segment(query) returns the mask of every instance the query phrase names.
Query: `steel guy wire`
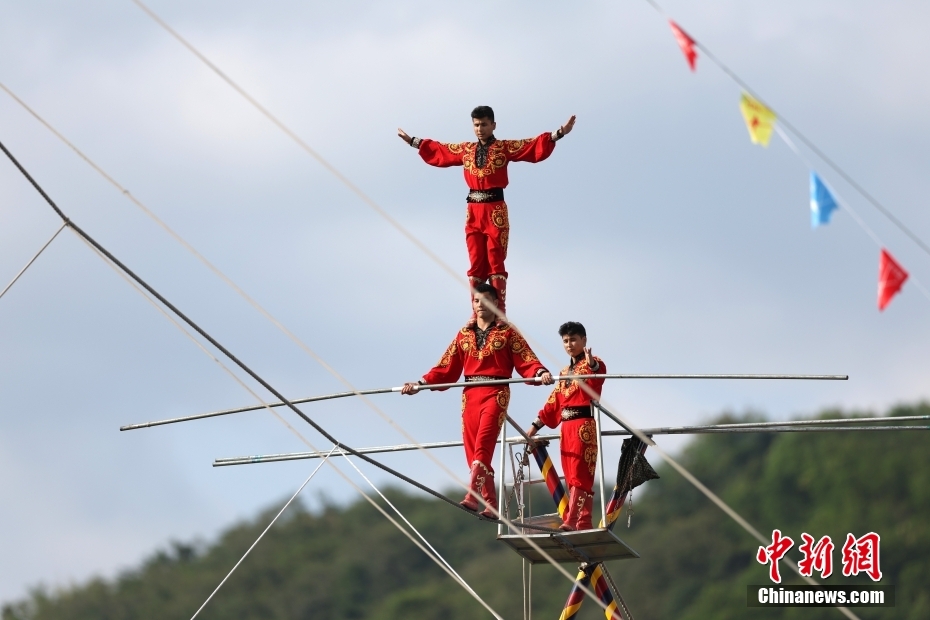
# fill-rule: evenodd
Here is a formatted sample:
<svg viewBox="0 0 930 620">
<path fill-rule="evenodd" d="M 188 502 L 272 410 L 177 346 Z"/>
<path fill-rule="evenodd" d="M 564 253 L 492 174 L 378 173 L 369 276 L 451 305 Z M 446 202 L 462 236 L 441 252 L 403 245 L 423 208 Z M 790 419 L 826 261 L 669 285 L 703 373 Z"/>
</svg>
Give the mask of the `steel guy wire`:
<svg viewBox="0 0 930 620">
<path fill-rule="evenodd" d="M 335 445 L 305 480 L 260 534 L 257 539 L 253 542 L 243 555 L 192 616 L 191 620 L 195 619 L 246 558 L 284 512 L 297 497 L 319 470 L 328 460 L 329 456 L 337 449 Z"/>
<path fill-rule="evenodd" d="M 459 581 L 462 587 L 474 595 L 480 602 L 485 603 L 478 596 L 470 586 L 454 569 L 444 558 L 409 521 L 381 491 L 355 464 L 349 457 L 347 453 L 340 451 L 341 454 L 346 460 L 365 481 L 376 491 L 383 501 L 395 511 L 395 512 L 423 543 L 435 554 L 436 558 L 446 566 L 455 579 Z M 486 609 L 499 620 L 503 619 L 489 606 L 485 604 Z"/>
<path fill-rule="evenodd" d="M 26 264 L 14 277 L 4 289 L 0 293 L 0 298 L 2 298 L 34 262 L 55 239 L 62 230 L 67 226 L 64 222 L 31 259 Z"/>
</svg>

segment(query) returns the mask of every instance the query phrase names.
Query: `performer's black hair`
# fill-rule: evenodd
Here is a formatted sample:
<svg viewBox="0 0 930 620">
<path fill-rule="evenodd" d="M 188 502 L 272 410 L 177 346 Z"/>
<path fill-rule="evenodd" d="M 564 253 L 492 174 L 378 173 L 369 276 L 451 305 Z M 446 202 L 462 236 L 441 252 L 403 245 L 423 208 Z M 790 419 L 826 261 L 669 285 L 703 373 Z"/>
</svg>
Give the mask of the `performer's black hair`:
<svg viewBox="0 0 930 620">
<path fill-rule="evenodd" d="M 586 337 L 586 331 L 583 325 L 577 322 L 570 321 L 560 325 L 558 332 L 561 337 L 568 335 L 575 335 L 583 337 Z"/>
<path fill-rule="evenodd" d="M 477 293 L 481 293 L 487 296 L 493 297 L 495 301 L 499 299 L 498 291 L 488 283 L 482 282 L 474 285 L 474 289 Z"/>
<path fill-rule="evenodd" d="M 484 119 L 486 118 L 494 122 L 494 113 L 493 109 L 489 106 L 476 106 L 471 113 L 471 118 L 476 119 Z"/>
</svg>

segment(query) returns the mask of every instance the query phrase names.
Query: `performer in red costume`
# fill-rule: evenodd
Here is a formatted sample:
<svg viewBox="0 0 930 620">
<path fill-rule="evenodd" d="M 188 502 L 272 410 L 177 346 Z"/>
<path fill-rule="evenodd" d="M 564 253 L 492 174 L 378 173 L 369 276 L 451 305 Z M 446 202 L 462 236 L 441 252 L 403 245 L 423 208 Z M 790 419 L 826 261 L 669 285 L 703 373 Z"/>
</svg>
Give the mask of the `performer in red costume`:
<svg viewBox="0 0 930 620">
<path fill-rule="evenodd" d="M 425 163 L 438 167 L 463 166 L 466 183 L 470 190 L 467 199 L 465 233 L 470 265 L 467 275 L 473 290 L 477 283 L 488 281 L 498 292 L 498 305 L 501 315 L 505 314 L 507 279 L 505 265 L 509 236 L 509 218 L 503 190 L 508 184 L 507 166 L 510 162 L 521 161 L 536 163 L 548 158 L 554 150 L 555 142 L 571 131 L 575 122 L 575 115 L 557 130 L 534 138 L 521 140 L 497 140 L 493 133 L 496 128 L 493 109 L 488 106 L 478 106 L 472 112 L 472 125 L 479 142 L 442 143 L 429 139 L 412 137 L 399 128 L 398 135 L 411 146 L 417 149 Z"/>
<path fill-rule="evenodd" d="M 560 425 L 560 446 L 562 467 L 569 489 L 569 502 L 560 529 L 568 531 L 592 529 L 593 486 L 598 452 L 597 445 L 596 426 L 593 419 L 592 397 L 588 391 L 581 388 L 578 380 L 568 381 L 559 381 L 527 434 L 533 437 L 543 425 L 554 428 Z M 568 322 L 558 328 L 564 347 L 571 359 L 570 365 L 560 371 L 562 375 L 606 374 L 606 366 L 602 360 L 592 355 L 591 348 L 587 347 L 586 331 L 582 323 Z M 599 397 L 605 379 L 584 379 L 584 383 Z"/>
<path fill-rule="evenodd" d="M 436 366 L 417 383 L 405 383 L 402 394 L 415 395 L 421 385 L 457 382 L 464 371 L 466 382 L 511 378 L 515 369 L 521 377 L 534 378 L 540 383 L 548 385 L 553 383 L 552 376 L 542 364 L 521 335 L 511 326 L 498 323 L 492 307 L 497 298 L 497 291 L 487 283 L 477 283 L 472 302 L 476 317 L 476 324 L 461 329 Z M 476 496 L 481 496 L 488 505 L 480 514 L 493 519 L 497 504 L 492 462 L 496 441 L 505 418 L 510 398 L 510 385 L 464 387 L 462 395 L 462 429 L 466 458 L 470 466 L 470 489 L 461 504 L 469 510 L 477 511 L 481 506 Z"/>
</svg>

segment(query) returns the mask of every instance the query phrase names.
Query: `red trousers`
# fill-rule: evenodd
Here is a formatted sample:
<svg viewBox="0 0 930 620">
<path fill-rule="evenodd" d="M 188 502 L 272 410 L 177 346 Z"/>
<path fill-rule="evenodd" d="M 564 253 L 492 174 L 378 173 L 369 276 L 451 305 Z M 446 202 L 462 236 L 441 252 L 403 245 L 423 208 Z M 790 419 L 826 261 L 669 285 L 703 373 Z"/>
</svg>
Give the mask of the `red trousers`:
<svg viewBox="0 0 930 620">
<path fill-rule="evenodd" d="M 510 397 L 510 387 L 505 385 L 497 386 L 465 387 L 462 394 L 462 430 L 466 459 L 470 467 L 475 460 L 479 461 L 493 472 L 492 462 L 496 444 L 506 415 Z"/>
<path fill-rule="evenodd" d="M 485 282 L 492 275 L 508 276 L 504 264 L 506 257 L 509 238 L 509 223 L 507 206 L 504 201 L 486 203 L 467 203 L 465 234 L 470 263 L 470 268 L 467 275 Z"/>
<path fill-rule="evenodd" d="M 578 487 L 589 493 L 593 493 L 594 477 L 596 469 L 598 451 L 597 446 L 596 426 L 594 420 L 590 418 L 583 418 L 573 420 L 563 421 L 560 426 L 560 447 L 562 468 L 568 485 Z"/>
</svg>

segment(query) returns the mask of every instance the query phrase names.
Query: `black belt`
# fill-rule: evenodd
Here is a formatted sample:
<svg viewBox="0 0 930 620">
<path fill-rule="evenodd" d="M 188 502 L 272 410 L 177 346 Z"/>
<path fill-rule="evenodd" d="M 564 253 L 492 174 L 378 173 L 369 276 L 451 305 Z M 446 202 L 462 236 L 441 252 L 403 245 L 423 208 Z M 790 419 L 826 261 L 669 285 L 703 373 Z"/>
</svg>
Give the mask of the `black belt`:
<svg viewBox="0 0 930 620">
<path fill-rule="evenodd" d="M 504 195 L 503 188 L 492 188 L 485 190 L 470 190 L 466 200 L 469 203 L 482 203 L 499 202 L 504 200 Z"/>
<path fill-rule="evenodd" d="M 571 407 L 563 408 L 561 415 L 562 421 L 587 418 L 593 418 L 592 410 L 590 406 L 586 407 Z"/>
</svg>

